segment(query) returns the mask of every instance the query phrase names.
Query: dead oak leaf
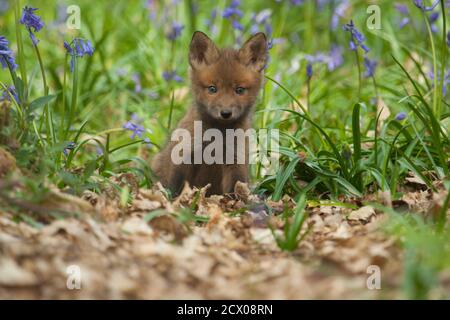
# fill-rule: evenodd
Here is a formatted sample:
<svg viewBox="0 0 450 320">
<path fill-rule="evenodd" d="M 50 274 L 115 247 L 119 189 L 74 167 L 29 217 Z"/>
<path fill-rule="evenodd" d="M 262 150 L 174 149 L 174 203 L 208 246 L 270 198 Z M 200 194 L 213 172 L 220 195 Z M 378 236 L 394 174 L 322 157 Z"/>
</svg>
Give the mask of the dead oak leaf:
<svg viewBox="0 0 450 320">
<path fill-rule="evenodd" d="M 247 201 L 251 193 L 247 183 L 244 183 L 240 181 L 237 181 L 234 188 L 234 192 L 235 194 L 238 198 L 239 199 L 245 202 Z"/>
<path fill-rule="evenodd" d="M 354 221 L 358 221 L 364 223 L 368 222 L 372 216 L 375 216 L 375 211 L 373 207 L 369 206 L 364 206 L 356 210 L 351 212 L 347 218 L 347 220 Z"/>
<path fill-rule="evenodd" d="M 134 199 L 134 200 L 129 210 L 131 212 L 141 211 L 145 211 L 147 212 L 155 210 L 159 208 L 161 208 L 161 203 L 158 201 L 154 201 L 146 199 Z"/>
<path fill-rule="evenodd" d="M 136 235 L 138 234 L 143 235 L 152 235 L 153 231 L 143 219 L 138 217 L 131 217 L 123 222 L 121 229 L 126 233 Z"/>
<path fill-rule="evenodd" d="M 37 284 L 38 282 L 36 275 L 18 265 L 16 261 L 11 258 L 4 258 L 6 257 L 0 259 L 0 285 L 7 286 L 28 286 Z"/>
</svg>

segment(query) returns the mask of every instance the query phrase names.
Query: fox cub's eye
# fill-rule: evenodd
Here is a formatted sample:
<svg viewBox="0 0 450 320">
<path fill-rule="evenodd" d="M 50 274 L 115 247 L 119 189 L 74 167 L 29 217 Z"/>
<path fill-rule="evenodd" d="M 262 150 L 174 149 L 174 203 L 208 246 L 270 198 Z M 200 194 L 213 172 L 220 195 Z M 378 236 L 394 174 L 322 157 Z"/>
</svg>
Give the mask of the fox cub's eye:
<svg viewBox="0 0 450 320">
<path fill-rule="evenodd" d="M 242 87 L 237 87 L 235 90 L 236 94 L 241 95 L 245 92 L 246 89 Z"/>
<path fill-rule="evenodd" d="M 217 88 L 214 86 L 210 86 L 207 88 L 209 93 L 212 94 L 216 93 L 217 92 Z"/>
</svg>

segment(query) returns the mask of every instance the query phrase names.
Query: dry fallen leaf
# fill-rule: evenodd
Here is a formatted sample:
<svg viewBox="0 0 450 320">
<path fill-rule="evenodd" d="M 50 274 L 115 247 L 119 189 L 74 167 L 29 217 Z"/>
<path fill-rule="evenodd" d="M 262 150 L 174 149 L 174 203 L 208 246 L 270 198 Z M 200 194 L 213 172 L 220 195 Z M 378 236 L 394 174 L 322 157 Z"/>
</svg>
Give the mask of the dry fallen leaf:
<svg viewBox="0 0 450 320">
<path fill-rule="evenodd" d="M 375 211 L 373 207 L 369 206 L 364 206 L 356 210 L 351 212 L 347 218 L 348 220 L 355 221 L 365 222 L 369 221 L 371 217 L 375 215 Z"/>
<path fill-rule="evenodd" d="M 122 228 L 121 226 L 122 231 L 123 231 L 129 234 L 131 234 L 152 235 L 153 231 L 143 219 L 138 217 L 132 217 L 128 219 L 126 219 L 122 224 Z"/>
<path fill-rule="evenodd" d="M 11 258 L 2 257 L 0 260 L 0 286 L 27 286 L 34 285 L 38 283 L 37 277 L 34 274 L 18 265 L 16 261 Z"/>
<path fill-rule="evenodd" d="M 244 182 L 237 181 L 234 188 L 234 192 L 235 194 L 238 198 L 239 199 L 245 202 L 247 201 L 251 193 L 247 183 L 242 183 Z"/>
</svg>

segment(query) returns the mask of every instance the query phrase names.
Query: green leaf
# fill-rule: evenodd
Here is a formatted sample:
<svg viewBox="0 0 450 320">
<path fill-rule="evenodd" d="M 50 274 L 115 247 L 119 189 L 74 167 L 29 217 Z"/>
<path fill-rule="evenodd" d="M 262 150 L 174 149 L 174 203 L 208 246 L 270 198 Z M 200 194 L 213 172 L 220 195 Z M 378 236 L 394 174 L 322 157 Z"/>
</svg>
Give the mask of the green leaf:
<svg viewBox="0 0 450 320">
<path fill-rule="evenodd" d="M 35 111 L 39 108 L 47 104 L 56 98 L 57 95 L 55 94 L 51 95 L 50 95 L 38 98 L 30 103 L 29 110 L 30 112 Z"/>
</svg>

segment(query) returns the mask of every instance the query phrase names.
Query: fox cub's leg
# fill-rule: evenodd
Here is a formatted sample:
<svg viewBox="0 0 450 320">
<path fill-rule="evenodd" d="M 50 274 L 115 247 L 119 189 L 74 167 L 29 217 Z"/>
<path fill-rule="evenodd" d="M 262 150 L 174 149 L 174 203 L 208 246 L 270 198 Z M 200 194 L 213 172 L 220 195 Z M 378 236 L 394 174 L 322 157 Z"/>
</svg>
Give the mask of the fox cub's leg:
<svg viewBox="0 0 450 320">
<path fill-rule="evenodd" d="M 222 176 L 222 193 L 233 193 L 236 182 L 238 181 L 246 183 L 248 182 L 248 166 L 244 164 L 240 165 L 223 165 Z"/>
<path fill-rule="evenodd" d="M 151 167 L 154 173 L 160 181 L 164 187 L 168 187 L 172 191 L 175 196 L 182 190 L 185 181 L 189 179 L 192 170 L 189 165 L 185 164 L 181 164 L 177 165 L 172 162 L 171 155 L 171 144 L 163 150 L 154 157 Z"/>
</svg>

